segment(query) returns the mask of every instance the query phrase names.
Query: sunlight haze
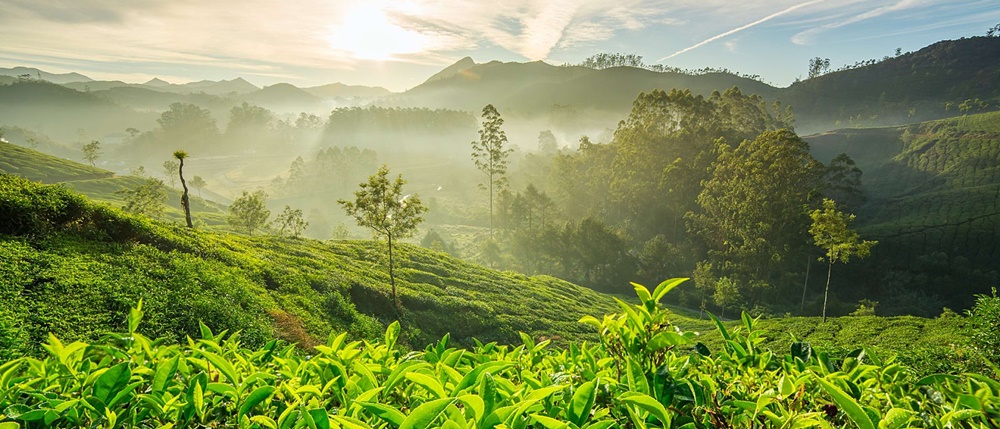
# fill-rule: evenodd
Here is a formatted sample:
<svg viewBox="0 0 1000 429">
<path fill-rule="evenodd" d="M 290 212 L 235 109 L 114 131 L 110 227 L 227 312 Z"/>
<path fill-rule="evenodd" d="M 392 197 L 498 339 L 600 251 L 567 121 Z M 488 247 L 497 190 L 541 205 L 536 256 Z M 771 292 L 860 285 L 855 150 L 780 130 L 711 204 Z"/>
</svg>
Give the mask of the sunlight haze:
<svg viewBox="0 0 1000 429">
<path fill-rule="evenodd" d="M 175 83 L 243 77 L 259 86 L 285 81 L 303 87 L 338 82 L 386 87 L 396 92 L 411 88 L 442 68 L 468 55 L 478 62 L 542 60 L 553 64 L 576 63 L 598 52 L 632 52 L 668 66 L 695 69 L 704 67 L 725 68 L 759 76 L 781 87 L 804 75 L 808 58 L 829 57 L 833 67 L 892 54 L 897 47 L 906 53 L 936 41 L 978 34 L 1000 19 L 1000 6 L 993 0 L 764 1 L 534 0 L 492 1 L 412 0 L 403 2 L 321 1 L 281 2 L 269 0 L 199 2 L 189 1 L 165 2 L 48 1 L 0 0 L 0 67 L 28 66 L 59 72 L 80 72 L 95 79 L 140 82 L 156 77 Z"/>
</svg>

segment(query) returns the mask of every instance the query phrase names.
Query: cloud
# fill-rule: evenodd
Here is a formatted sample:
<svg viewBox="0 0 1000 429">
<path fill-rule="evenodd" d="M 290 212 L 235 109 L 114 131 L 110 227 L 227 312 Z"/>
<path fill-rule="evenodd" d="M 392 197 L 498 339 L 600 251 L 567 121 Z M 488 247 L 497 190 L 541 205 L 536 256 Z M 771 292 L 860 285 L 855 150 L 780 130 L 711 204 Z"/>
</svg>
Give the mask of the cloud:
<svg viewBox="0 0 1000 429">
<path fill-rule="evenodd" d="M 866 20 L 874 18 L 890 13 L 927 5 L 930 2 L 926 0 L 902 0 L 893 4 L 879 7 L 857 14 L 850 16 L 845 19 L 815 27 L 809 29 L 798 33 L 792 36 L 791 40 L 794 44 L 801 45 L 805 45 L 809 43 L 813 37 L 826 31 L 842 27 Z"/>
<path fill-rule="evenodd" d="M 547 59 L 555 48 L 571 47 L 612 38 L 621 31 L 637 31 L 652 25 L 680 22 L 668 16 L 670 3 L 663 0 L 648 1 L 632 0 L 500 0 L 488 3 L 457 0 L 417 0 L 410 14 L 400 14 L 401 25 L 408 26 L 407 21 L 416 26 L 431 25 L 454 35 L 466 45 L 495 45 L 531 60 Z"/>
<path fill-rule="evenodd" d="M 722 33 L 702 41 L 696 44 L 678 51 L 660 59 L 656 62 L 661 62 L 698 48 L 712 42 L 753 27 L 804 7 L 819 3 L 824 0 L 813 0 L 811 1 L 791 6 L 769 15 L 750 23 Z"/>
</svg>

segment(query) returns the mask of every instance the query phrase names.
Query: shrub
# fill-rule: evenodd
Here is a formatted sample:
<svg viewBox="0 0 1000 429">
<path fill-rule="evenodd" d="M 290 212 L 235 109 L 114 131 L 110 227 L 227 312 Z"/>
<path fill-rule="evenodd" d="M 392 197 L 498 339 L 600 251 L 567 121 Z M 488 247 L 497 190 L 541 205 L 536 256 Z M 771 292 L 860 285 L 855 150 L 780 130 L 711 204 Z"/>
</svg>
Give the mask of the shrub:
<svg viewBox="0 0 1000 429">
<path fill-rule="evenodd" d="M 1000 365 L 1000 299 L 997 295 L 997 290 L 993 287 L 991 295 L 977 295 L 976 304 L 968 314 L 971 343 L 986 359 L 995 364 Z"/>
</svg>

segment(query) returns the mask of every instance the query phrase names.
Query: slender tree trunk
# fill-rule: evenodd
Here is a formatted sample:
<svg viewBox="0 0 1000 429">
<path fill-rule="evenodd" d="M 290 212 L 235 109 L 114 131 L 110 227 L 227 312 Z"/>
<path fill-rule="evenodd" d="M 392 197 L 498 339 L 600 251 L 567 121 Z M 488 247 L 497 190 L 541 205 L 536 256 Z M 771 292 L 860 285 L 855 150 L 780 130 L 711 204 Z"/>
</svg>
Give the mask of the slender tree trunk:
<svg viewBox="0 0 1000 429">
<path fill-rule="evenodd" d="M 494 237 L 493 228 L 493 215 L 494 211 L 493 206 L 493 179 L 492 175 L 489 175 L 489 179 L 490 185 L 489 183 L 490 191 L 489 190 L 490 198 L 490 203 L 489 207 L 490 213 L 489 220 L 490 218 L 490 235 L 491 241 Z"/>
<path fill-rule="evenodd" d="M 179 157 L 179 175 L 181 183 L 183 188 L 183 192 L 181 200 L 182 205 L 184 209 L 186 222 L 188 228 L 193 228 L 192 218 L 190 210 L 189 193 L 183 174 L 184 159 Z"/>
<path fill-rule="evenodd" d="M 824 296 L 823 310 L 822 311 L 823 322 L 826 322 L 827 318 L 826 312 L 827 306 L 828 294 L 831 274 L 832 272 L 833 260 L 831 257 L 828 267 L 828 273 L 825 291 Z"/>
<path fill-rule="evenodd" d="M 393 243 L 392 238 L 392 234 L 388 234 L 388 243 L 389 265 L 389 271 L 391 287 L 391 293 L 393 302 L 397 310 L 401 309 L 401 305 L 398 299 L 394 276 Z"/>
<path fill-rule="evenodd" d="M 811 256 L 807 256 L 807 270 L 805 280 L 803 287 L 803 292 L 801 301 L 800 306 L 800 313 L 804 312 L 804 305 L 809 278 L 810 271 L 811 265 Z"/>
</svg>

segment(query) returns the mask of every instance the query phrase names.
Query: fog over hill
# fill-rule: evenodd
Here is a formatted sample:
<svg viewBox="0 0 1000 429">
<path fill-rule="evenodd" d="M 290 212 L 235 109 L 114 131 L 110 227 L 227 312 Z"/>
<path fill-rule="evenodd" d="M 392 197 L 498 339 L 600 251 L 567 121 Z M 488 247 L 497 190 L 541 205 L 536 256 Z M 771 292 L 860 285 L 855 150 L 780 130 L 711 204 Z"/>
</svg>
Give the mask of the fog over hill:
<svg viewBox="0 0 1000 429">
<path fill-rule="evenodd" d="M 413 238 L 474 261 L 528 273 L 557 275 L 591 287 L 612 289 L 620 275 L 652 280 L 662 276 L 689 275 L 713 244 L 694 237 L 695 218 L 706 210 L 701 196 L 728 149 L 746 151 L 764 133 L 791 126 L 813 146 L 810 155 L 829 169 L 842 151 L 864 172 L 855 187 L 868 198 L 847 203 L 863 234 L 883 243 L 872 259 L 843 276 L 855 283 L 841 290 L 834 311 L 848 314 L 862 298 L 891 300 L 882 310 L 894 314 L 935 314 L 942 282 L 961 278 L 967 293 L 946 299 L 954 307 L 965 307 L 1000 271 L 992 262 L 997 250 L 987 242 L 997 221 L 988 203 L 999 180 L 985 166 L 998 139 L 986 113 L 1000 105 L 1000 37 L 977 37 L 936 43 L 925 48 L 832 71 L 824 70 L 782 89 L 730 70 L 683 70 L 643 64 L 637 56 L 622 64 L 554 65 L 542 62 L 477 62 L 466 56 L 407 91 L 394 94 L 383 88 L 334 83 L 305 89 L 285 82 L 259 88 L 243 78 L 175 84 L 158 78 L 139 83 L 85 79 L 62 84 L 45 81 L 46 73 L 14 77 L 0 87 L 0 123 L 12 143 L 80 161 L 83 146 L 98 140 L 102 151 L 98 165 L 123 176 L 140 167 L 161 180 L 175 179 L 168 161 L 178 147 L 192 153 L 185 168 L 204 179 L 206 197 L 225 204 L 245 192 L 265 191 L 270 210 L 300 209 L 310 225 L 304 233 L 315 238 L 366 236 L 338 205 L 381 163 L 402 174 L 429 205 L 428 230 Z M 505 141 L 504 185 L 489 201 L 484 200 L 485 176 L 470 159 L 473 142 L 480 142 L 485 124 L 481 114 L 487 104 L 495 106 Z M 819 305 L 808 287 L 801 304 L 777 292 L 741 292 L 744 301 L 807 312 Z M 817 280 L 806 280 L 811 265 L 779 258 L 784 275 L 766 281 L 786 292 Z M 679 293 L 688 306 L 715 305 L 702 289 Z M 788 234 L 797 247 L 809 245 L 805 228 Z M 221 209 L 211 217 L 213 227 L 226 228 Z M 107 194 L 118 182 L 107 181 L 92 190 Z M 956 139 L 984 149 L 982 155 L 954 143 Z M 796 260 L 814 259 L 807 250 L 794 250 Z M 763 137 L 795 141 L 789 133 Z M 732 189 L 716 177 L 717 190 Z M 560 251 L 538 245 L 558 242 Z M 935 201 L 950 201 L 944 213 Z M 944 260 L 952 264 L 931 273 Z M 485 235 L 494 226 L 502 232 Z"/>
</svg>

